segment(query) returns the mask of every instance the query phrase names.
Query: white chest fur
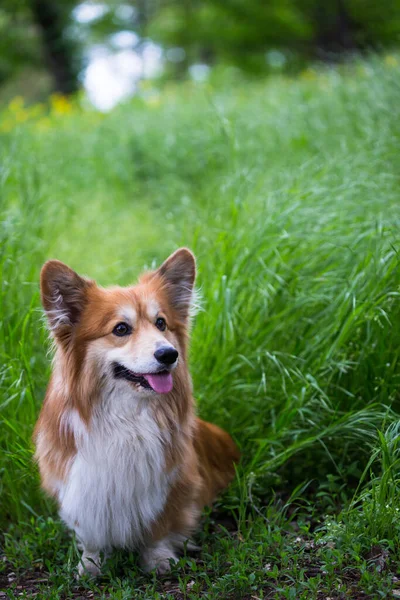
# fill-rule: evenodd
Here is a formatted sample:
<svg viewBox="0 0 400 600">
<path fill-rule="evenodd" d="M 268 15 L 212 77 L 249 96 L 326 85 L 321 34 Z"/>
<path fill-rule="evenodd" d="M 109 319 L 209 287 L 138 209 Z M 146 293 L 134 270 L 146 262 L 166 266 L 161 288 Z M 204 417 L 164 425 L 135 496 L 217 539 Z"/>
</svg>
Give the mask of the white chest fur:
<svg viewBox="0 0 400 600">
<path fill-rule="evenodd" d="M 172 475 L 165 472 L 164 446 L 167 441 L 154 420 L 148 406 L 132 404 L 132 398 L 119 397 L 117 403 L 107 403 L 93 417 L 88 431 L 75 412 L 68 415 L 68 426 L 73 428 L 78 450 L 70 467 L 67 480 L 59 488 L 59 498 L 61 506 L 60 515 L 69 527 L 73 528 L 87 549 L 100 550 L 115 547 L 136 547 L 141 541 L 145 533 L 164 507 L 167 497 Z"/>
</svg>

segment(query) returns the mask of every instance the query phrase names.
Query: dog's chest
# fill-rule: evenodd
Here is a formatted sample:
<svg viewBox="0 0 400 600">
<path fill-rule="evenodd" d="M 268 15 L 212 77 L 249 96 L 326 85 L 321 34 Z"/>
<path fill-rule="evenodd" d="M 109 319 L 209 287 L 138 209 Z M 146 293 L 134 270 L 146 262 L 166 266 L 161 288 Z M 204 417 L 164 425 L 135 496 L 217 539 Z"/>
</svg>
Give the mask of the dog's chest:
<svg viewBox="0 0 400 600">
<path fill-rule="evenodd" d="M 131 418 L 119 415 L 107 415 L 95 420 L 88 433 L 81 435 L 78 442 L 78 452 L 71 466 L 67 482 L 60 491 L 61 516 L 69 526 L 73 528 L 86 546 L 92 546 L 96 549 L 111 547 L 134 547 L 140 543 L 153 522 L 163 510 L 167 497 L 172 476 L 166 473 L 164 448 L 166 441 L 149 412 L 145 410 Z"/>
</svg>

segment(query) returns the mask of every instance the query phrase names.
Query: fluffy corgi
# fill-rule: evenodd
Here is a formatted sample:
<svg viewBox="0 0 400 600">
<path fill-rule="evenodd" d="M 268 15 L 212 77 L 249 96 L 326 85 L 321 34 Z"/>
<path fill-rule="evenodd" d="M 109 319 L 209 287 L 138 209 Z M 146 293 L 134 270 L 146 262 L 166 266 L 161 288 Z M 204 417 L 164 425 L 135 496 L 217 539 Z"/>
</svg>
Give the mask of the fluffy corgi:
<svg viewBox="0 0 400 600">
<path fill-rule="evenodd" d="M 57 501 L 61 518 L 75 532 L 83 551 L 77 571 L 97 575 L 100 571 L 100 556 L 115 548 L 135 548 L 139 550 L 144 569 L 164 573 L 170 568 L 170 560 L 176 560 L 176 551 L 194 530 L 202 510 L 232 480 L 239 453 L 230 436 L 218 427 L 196 417 L 187 360 L 189 321 L 196 267 L 193 253 L 182 247 L 169 257 L 157 270 L 143 274 L 136 286 L 101 288 L 93 281 L 80 276 L 63 263 L 53 260 L 46 262 L 41 271 L 41 298 L 55 346 L 53 371 L 34 434 L 42 487 Z"/>
</svg>

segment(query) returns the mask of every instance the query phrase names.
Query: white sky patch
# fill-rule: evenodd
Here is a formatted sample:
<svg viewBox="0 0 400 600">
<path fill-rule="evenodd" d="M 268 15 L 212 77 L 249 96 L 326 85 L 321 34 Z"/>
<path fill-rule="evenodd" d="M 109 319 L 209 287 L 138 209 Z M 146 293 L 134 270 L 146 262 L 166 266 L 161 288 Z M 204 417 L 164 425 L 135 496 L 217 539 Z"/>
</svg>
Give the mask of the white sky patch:
<svg viewBox="0 0 400 600">
<path fill-rule="evenodd" d="M 284 67 L 284 66 L 287 61 L 286 57 L 284 53 L 278 50 L 271 49 L 265 54 L 266 62 L 273 68 L 279 69 Z"/>
<path fill-rule="evenodd" d="M 82 82 L 91 103 L 100 110 L 107 111 L 111 109 L 119 102 L 134 94 L 140 80 L 156 76 L 161 72 L 163 64 L 163 53 L 161 47 L 149 41 L 144 41 L 141 45 L 139 36 L 132 31 L 123 29 L 109 37 L 108 44 L 97 44 L 90 47 L 86 53 L 86 69 L 81 75 Z M 77 5 L 73 11 L 73 18 L 79 24 L 89 24 L 105 15 L 110 9 L 108 5 L 104 3 L 87 0 Z M 132 23 L 136 10 L 132 5 L 122 3 L 114 9 L 117 19 Z"/>
<path fill-rule="evenodd" d="M 136 11 L 135 7 L 132 6 L 127 4 L 121 4 L 116 8 L 115 13 L 118 19 L 125 21 L 133 20 Z"/>
<path fill-rule="evenodd" d="M 195 82 L 200 83 L 204 82 L 207 80 L 210 73 L 210 68 L 208 65 L 204 64 L 193 64 L 193 65 L 189 67 L 189 72 L 191 77 Z"/>
<path fill-rule="evenodd" d="M 140 38 L 133 31 L 123 30 L 111 35 L 109 39 L 113 46 L 119 49 L 131 49 L 135 47 L 138 43 Z"/>
<path fill-rule="evenodd" d="M 160 47 L 150 42 L 146 42 L 142 47 L 140 53 L 127 48 L 114 52 L 102 45 L 97 45 L 91 48 L 88 54 L 88 65 L 83 76 L 83 83 L 91 102 L 99 109 L 105 111 L 109 110 L 120 101 L 132 95 L 135 91 L 138 81 L 143 78 L 153 77 L 158 74 L 162 66 L 162 51 Z"/>
<path fill-rule="evenodd" d="M 83 2 L 75 7 L 72 14 L 74 18 L 78 23 L 83 24 L 87 24 L 95 20 L 100 18 L 106 14 L 109 10 L 106 4 L 94 2 Z"/>
</svg>

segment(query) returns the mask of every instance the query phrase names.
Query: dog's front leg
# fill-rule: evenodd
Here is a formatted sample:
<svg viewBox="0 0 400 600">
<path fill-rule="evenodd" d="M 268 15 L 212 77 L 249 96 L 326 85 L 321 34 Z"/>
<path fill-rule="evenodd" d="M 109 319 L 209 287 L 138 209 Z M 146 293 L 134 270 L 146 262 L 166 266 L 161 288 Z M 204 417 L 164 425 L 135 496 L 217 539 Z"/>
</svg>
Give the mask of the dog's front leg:
<svg viewBox="0 0 400 600">
<path fill-rule="evenodd" d="M 178 559 L 175 553 L 174 548 L 169 536 L 167 536 L 159 540 L 148 545 L 142 552 L 141 558 L 143 569 L 147 572 L 154 570 L 156 570 L 157 574 L 163 574 L 168 572 L 171 568 L 170 561 L 176 562 Z"/>
<path fill-rule="evenodd" d="M 92 577 L 96 577 L 100 575 L 101 571 L 100 551 L 86 548 L 83 544 L 83 550 L 81 558 L 78 565 L 78 576 L 79 578 L 85 575 Z"/>
</svg>

